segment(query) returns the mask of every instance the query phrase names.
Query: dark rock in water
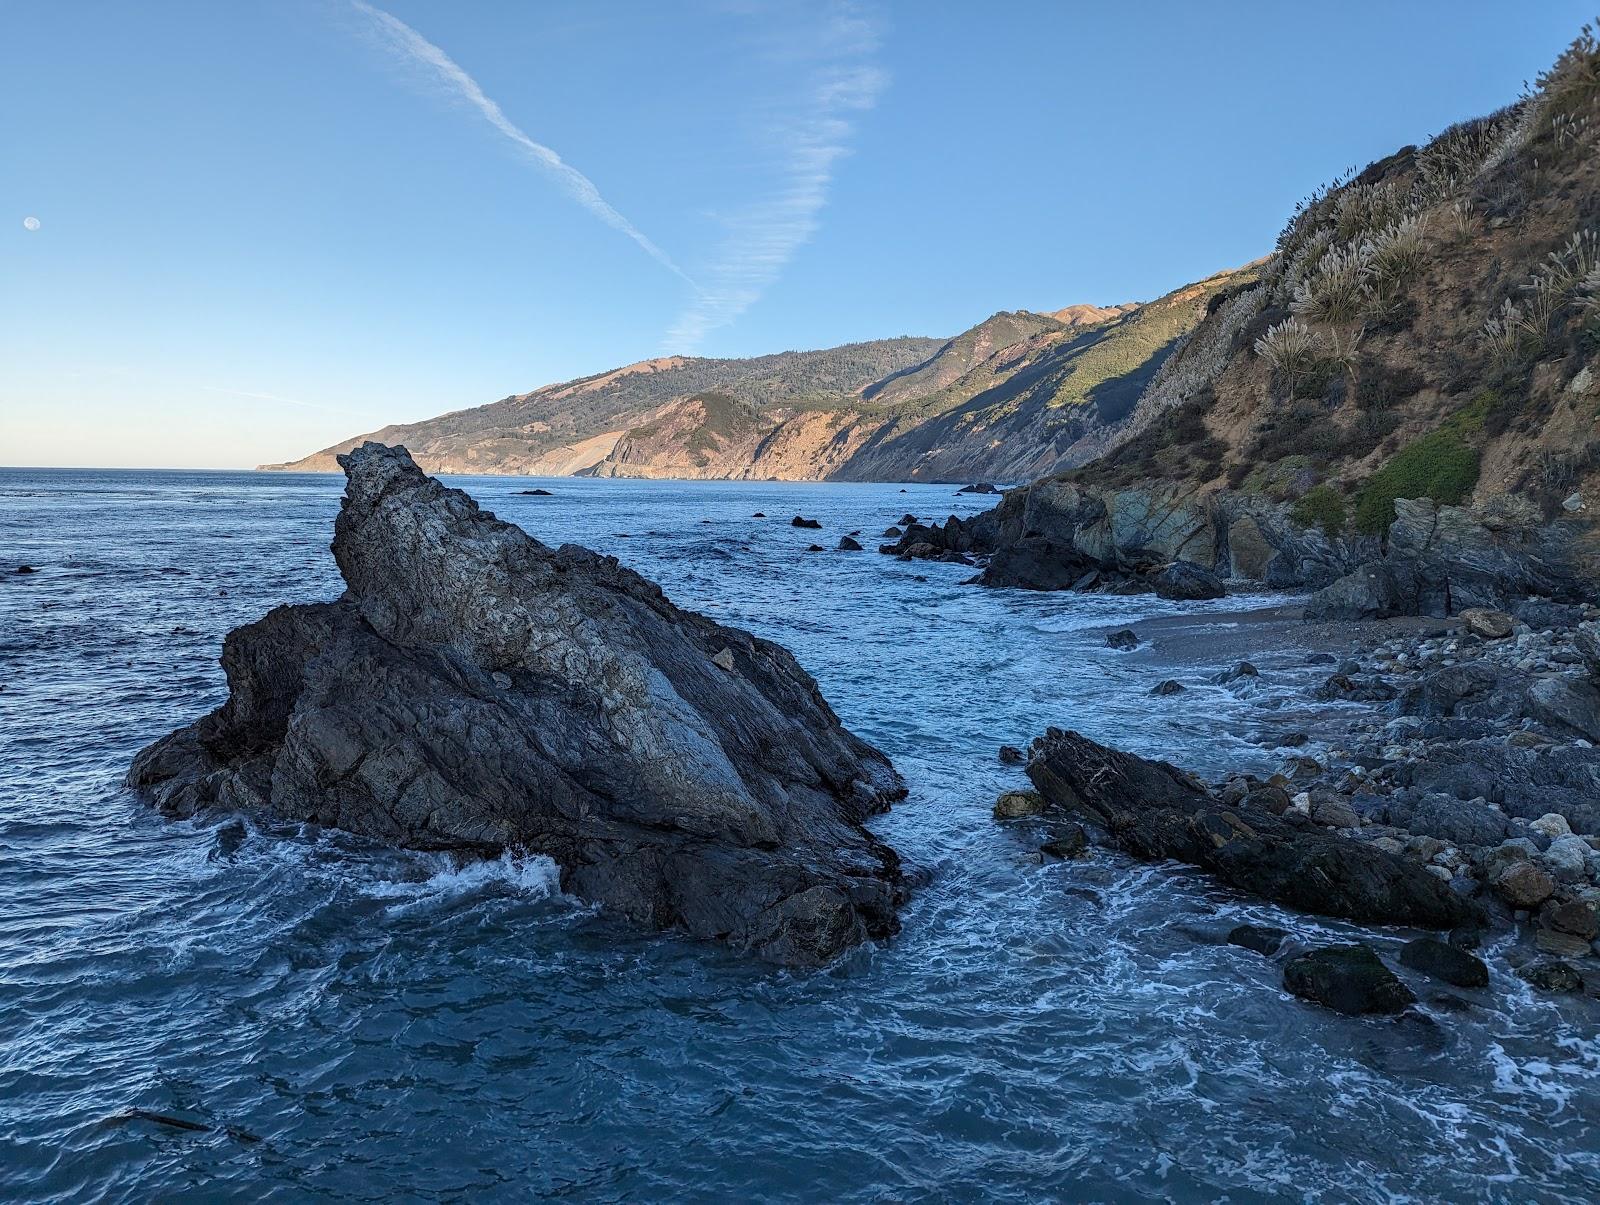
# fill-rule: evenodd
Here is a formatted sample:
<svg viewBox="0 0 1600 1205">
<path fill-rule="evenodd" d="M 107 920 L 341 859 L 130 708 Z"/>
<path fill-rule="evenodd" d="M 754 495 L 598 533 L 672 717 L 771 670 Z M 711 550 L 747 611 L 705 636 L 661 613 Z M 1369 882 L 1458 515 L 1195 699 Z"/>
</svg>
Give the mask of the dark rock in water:
<svg viewBox="0 0 1600 1205">
<path fill-rule="evenodd" d="M 1150 692 L 1154 695 L 1164 697 L 1183 692 L 1187 688 L 1181 683 L 1172 679 L 1167 679 L 1157 684 Z"/>
<path fill-rule="evenodd" d="M 1312 653 L 1304 660 L 1308 666 L 1329 665 L 1338 665 L 1338 658 L 1331 653 L 1324 652 Z"/>
<path fill-rule="evenodd" d="M 895 526 L 890 526 L 883 531 L 882 537 L 888 539 L 899 539 L 904 533 L 900 528 Z"/>
<path fill-rule="evenodd" d="M 1079 814 L 1103 826 L 1115 844 L 1134 856 L 1150 860 L 1175 859 L 1206 870 L 1235 888 L 1311 912 L 1356 920 L 1446 929 L 1479 917 L 1481 910 L 1422 868 L 1371 845 L 1309 825 L 1295 825 L 1247 799 L 1234 810 L 1222 805 L 1197 779 L 1175 767 L 1106 748 L 1074 732 L 1051 729 L 1035 742 L 1027 773 L 1051 809 Z"/>
<path fill-rule="evenodd" d="M 1279 928 L 1249 924 L 1244 924 L 1236 927 L 1227 934 L 1227 942 L 1256 952 L 1270 958 L 1276 954 L 1290 935 L 1287 931 Z"/>
<path fill-rule="evenodd" d="M 1080 858 L 1087 852 L 1088 844 L 1087 835 L 1081 826 L 1071 823 L 1059 830 L 1057 836 L 1040 846 L 1040 852 L 1051 857 L 1064 860 Z"/>
<path fill-rule="evenodd" d="M 1026 759 L 1025 755 L 1021 749 L 1010 745 L 1002 745 L 999 750 L 998 756 L 1001 763 L 1013 765 L 1023 763 Z"/>
<path fill-rule="evenodd" d="M 767 518 L 766 514 L 763 512 L 754 512 L 751 518 Z"/>
<path fill-rule="evenodd" d="M 535 488 L 526 490 L 519 491 L 521 495 L 530 496 L 553 496 L 551 491 L 541 488 Z"/>
<path fill-rule="evenodd" d="M 957 490 L 957 494 L 972 494 L 989 495 L 998 494 L 1003 492 L 990 483 L 981 482 L 965 486 Z"/>
<path fill-rule="evenodd" d="M 1220 684 L 1227 684 L 1244 679 L 1254 679 L 1260 676 L 1259 670 L 1251 663 L 1247 661 L 1241 661 L 1232 667 L 1219 673 L 1214 680 Z"/>
<path fill-rule="evenodd" d="M 213 805 L 337 827 L 412 848 L 543 853 L 559 864 L 563 889 L 644 927 L 715 938 L 787 965 L 819 965 L 855 942 L 894 934 L 904 889 L 897 856 L 863 825 L 905 791 L 887 758 L 843 728 L 811 679 L 784 648 L 674 606 L 655 585 L 608 558 L 574 545 L 551 549 L 422 473 L 404 450 L 369 442 L 339 459 L 349 478 L 332 548 L 348 588 L 337 602 L 280 607 L 228 636 L 222 654 L 231 694 L 218 710 L 139 753 L 127 779 L 170 815 L 189 815 Z"/>
<path fill-rule="evenodd" d="M 821 525 L 819 521 L 813 519 L 809 519 L 796 515 L 791 521 L 791 526 L 798 528 L 813 529 L 820 529 Z"/>
<path fill-rule="evenodd" d="M 1415 996 L 1388 968 L 1370 947 L 1358 944 L 1320 948 L 1293 959 L 1284 967 L 1284 985 L 1291 993 L 1347 1015 L 1399 1014 L 1416 1002 Z"/>
<path fill-rule="evenodd" d="M 917 517 L 911 514 L 907 513 L 900 518 L 899 525 L 904 528 L 908 528 L 917 525 L 918 521 Z"/>
<path fill-rule="evenodd" d="M 1419 938 L 1405 944 L 1400 950 L 1399 960 L 1402 964 L 1427 976 L 1464 988 L 1479 988 L 1488 986 L 1489 978 L 1487 967 L 1482 960 L 1454 945 L 1431 938 Z"/>
<path fill-rule="evenodd" d="M 1141 642 L 1137 634 L 1130 629 L 1125 628 L 1106 635 L 1106 642 L 1109 647 L 1123 651 L 1129 651 L 1137 648 Z"/>
<path fill-rule="evenodd" d="M 982 585 L 1048 591 L 1080 588 L 1078 584 L 1092 579 L 1095 563 L 1081 556 L 1065 554 L 1061 549 L 1046 541 L 1025 539 L 1002 547 L 992 555 L 980 580 Z"/>
<path fill-rule="evenodd" d="M 843 536 L 840 540 L 837 546 L 837 550 L 842 551 L 862 551 L 863 547 L 858 541 L 848 536 Z"/>
<path fill-rule="evenodd" d="M 807 551 L 813 553 L 825 551 L 822 545 L 813 544 L 808 546 Z"/>
<path fill-rule="evenodd" d="M 16 568 L 15 573 L 19 575 L 27 575 L 36 573 L 37 569 L 31 565 L 23 564 Z"/>
<path fill-rule="evenodd" d="M 1583 988 L 1583 980 L 1577 970 L 1565 962 L 1555 959 L 1547 959 L 1518 970 L 1519 977 L 1538 989 L 1547 992 L 1565 994 L 1580 992 Z"/>
<path fill-rule="evenodd" d="M 993 807 L 993 815 L 996 820 L 1009 820 L 1041 815 L 1045 809 L 1045 801 L 1038 791 L 1033 790 L 1005 791 L 997 799 Z"/>
<path fill-rule="evenodd" d="M 1164 599 L 1190 601 L 1214 599 L 1224 597 L 1226 592 L 1223 582 L 1213 573 L 1194 562 L 1179 560 L 1166 565 L 1151 575 L 1150 579 L 1158 595 Z"/>
</svg>

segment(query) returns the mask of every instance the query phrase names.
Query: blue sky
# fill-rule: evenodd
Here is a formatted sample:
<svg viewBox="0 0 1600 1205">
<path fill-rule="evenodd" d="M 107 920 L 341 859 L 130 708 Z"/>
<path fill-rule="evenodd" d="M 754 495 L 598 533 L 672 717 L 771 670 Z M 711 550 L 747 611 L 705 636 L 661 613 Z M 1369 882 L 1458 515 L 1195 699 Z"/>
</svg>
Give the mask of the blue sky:
<svg viewBox="0 0 1600 1205">
<path fill-rule="evenodd" d="M 460 3 L 281 0 L 271 4 L 11 2 L 0 12 L 0 464 L 234 466 L 295 457 L 381 423 L 421 418 L 669 351 L 738 356 L 901 334 L 951 335 L 997 310 L 1141 299 L 1264 253 L 1297 199 L 1329 177 L 1510 101 L 1592 15 L 1593 3 L 1215 4 L 637 2 Z"/>
</svg>

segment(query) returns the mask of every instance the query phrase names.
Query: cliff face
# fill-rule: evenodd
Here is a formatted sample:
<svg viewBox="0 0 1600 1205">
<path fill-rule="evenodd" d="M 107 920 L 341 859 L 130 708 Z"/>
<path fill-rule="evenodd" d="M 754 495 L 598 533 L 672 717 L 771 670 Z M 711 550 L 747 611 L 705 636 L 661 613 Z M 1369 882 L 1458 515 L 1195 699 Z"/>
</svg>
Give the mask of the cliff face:
<svg viewBox="0 0 1600 1205">
<path fill-rule="evenodd" d="M 941 480 L 1020 479 L 1076 463 L 1075 449 L 1084 436 L 1123 418 L 1178 338 L 1202 318 L 1210 296 L 1251 273 L 1223 273 L 1145 305 L 1074 306 L 1056 316 L 1025 311 L 999 313 L 949 341 L 907 338 L 739 361 L 665 357 L 419 423 L 391 426 L 273 469 L 334 472 L 337 455 L 369 438 L 406 444 L 423 467 L 435 472 L 755 479 Z"/>
</svg>

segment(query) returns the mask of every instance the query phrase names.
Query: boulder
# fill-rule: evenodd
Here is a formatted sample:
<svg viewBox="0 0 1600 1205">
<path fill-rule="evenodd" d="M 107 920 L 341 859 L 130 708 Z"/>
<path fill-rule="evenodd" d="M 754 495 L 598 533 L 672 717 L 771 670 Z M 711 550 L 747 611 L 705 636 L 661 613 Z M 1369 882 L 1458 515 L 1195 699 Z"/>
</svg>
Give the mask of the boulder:
<svg viewBox="0 0 1600 1205">
<path fill-rule="evenodd" d="M 1546 677 L 1535 680 L 1527 689 L 1525 699 L 1525 712 L 1559 732 L 1569 732 L 1592 742 L 1600 743 L 1600 688 L 1588 682 L 1562 677 Z"/>
<path fill-rule="evenodd" d="M 1045 812 L 1045 802 L 1040 793 L 1034 790 L 1006 791 L 998 796 L 993 807 L 993 815 L 996 820 L 1008 820 L 1036 816 Z"/>
<path fill-rule="evenodd" d="M 1304 618 L 1316 620 L 1353 620 L 1376 619 L 1417 613 L 1418 589 L 1414 572 L 1409 566 L 1386 560 L 1361 566 L 1313 594 L 1304 607 Z"/>
<path fill-rule="evenodd" d="M 1291 960 L 1284 967 L 1284 986 L 1293 994 L 1347 1015 L 1399 1014 L 1416 1002 L 1415 996 L 1388 968 L 1368 945 L 1353 944 L 1316 949 Z"/>
<path fill-rule="evenodd" d="M 1002 745 L 998 752 L 998 758 L 1003 764 L 1014 765 L 1022 764 L 1026 760 L 1026 756 L 1021 749 L 1010 745 Z"/>
<path fill-rule="evenodd" d="M 962 494 L 995 495 L 1003 492 L 989 482 L 980 482 L 961 487 L 955 492 Z"/>
<path fill-rule="evenodd" d="M 1580 938 L 1587 942 L 1600 938 L 1600 919 L 1597 915 L 1596 905 L 1587 900 L 1572 900 L 1565 902 L 1547 904 L 1540 917 L 1542 923 L 1551 929 Z"/>
<path fill-rule="evenodd" d="M 820 529 L 821 525 L 820 521 L 806 518 L 797 515 L 791 519 L 791 526 L 796 528 L 811 529 Z"/>
<path fill-rule="evenodd" d="M 1109 647 L 1122 651 L 1130 651 L 1137 648 L 1141 642 L 1137 634 L 1130 629 L 1124 628 L 1106 635 L 1106 643 Z"/>
<path fill-rule="evenodd" d="M 1467 632 L 1486 640 L 1501 640 L 1511 637 L 1516 622 L 1511 615 L 1504 612 L 1480 607 L 1470 607 L 1460 612 L 1459 617 Z"/>
<path fill-rule="evenodd" d="M 1246 799 L 1235 808 L 1227 808 L 1194 777 L 1170 765 L 1101 746 L 1080 734 L 1052 728 L 1035 741 L 1027 772 L 1049 809 L 1093 820 L 1123 851 L 1147 860 L 1172 859 L 1199 867 L 1239 890 L 1314 913 L 1362 921 L 1407 924 L 1428 928 L 1449 928 L 1479 917 L 1480 909 L 1421 868 L 1373 846 L 1310 825 L 1293 823 Z"/>
<path fill-rule="evenodd" d="M 1557 959 L 1547 959 L 1519 969 L 1518 976 L 1537 989 L 1551 993 L 1566 994 L 1575 993 L 1583 990 L 1583 980 L 1577 970 L 1565 962 Z"/>
<path fill-rule="evenodd" d="M 1535 909 L 1545 902 L 1555 891 L 1555 882 L 1549 874 L 1530 862 L 1514 861 L 1502 869 L 1491 882 L 1492 889 L 1510 906 L 1521 909 Z"/>
<path fill-rule="evenodd" d="M 1154 686 L 1150 692 L 1154 695 L 1164 697 L 1174 695 L 1182 692 L 1186 689 L 1182 683 L 1172 679 L 1166 679 Z"/>
<path fill-rule="evenodd" d="M 1223 583 L 1214 573 L 1191 561 L 1177 560 L 1166 565 L 1150 575 L 1150 580 L 1157 594 L 1164 599 L 1187 601 L 1207 600 L 1224 597 L 1227 592 Z"/>
<path fill-rule="evenodd" d="M 1040 846 L 1040 852 L 1051 857 L 1065 860 L 1074 859 L 1084 856 L 1088 848 L 1087 835 L 1082 827 L 1076 824 L 1068 824 L 1061 827 L 1054 838 Z"/>
<path fill-rule="evenodd" d="M 551 549 L 420 471 L 405 450 L 369 442 L 339 458 L 348 478 L 332 549 L 348 588 L 337 602 L 285 606 L 230 634 L 222 649 L 230 696 L 218 710 L 150 746 L 136 757 L 127 781 L 169 814 L 188 816 L 213 805 L 339 828 L 408 847 L 493 855 L 509 850 L 548 856 L 559 866 L 562 889 L 642 927 L 718 939 L 782 964 L 819 965 L 854 943 L 895 933 L 904 884 L 896 854 L 864 826 L 905 790 L 886 757 L 844 729 L 813 681 L 783 648 L 674 606 L 655 585 L 610 559 L 573 544 Z"/>
<path fill-rule="evenodd" d="M 862 551 L 863 547 L 858 541 L 848 536 L 842 536 L 837 546 L 837 550 L 842 551 Z"/>
<path fill-rule="evenodd" d="M 1400 950 L 1399 960 L 1403 965 L 1430 977 L 1464 988 L 1481 988 L 1488 986 L 1489 978 L 1487 966 L 1481 959 L 1454 945 L 1431 938 L 1419 938 L 1405 944 Z"/>
</svg>

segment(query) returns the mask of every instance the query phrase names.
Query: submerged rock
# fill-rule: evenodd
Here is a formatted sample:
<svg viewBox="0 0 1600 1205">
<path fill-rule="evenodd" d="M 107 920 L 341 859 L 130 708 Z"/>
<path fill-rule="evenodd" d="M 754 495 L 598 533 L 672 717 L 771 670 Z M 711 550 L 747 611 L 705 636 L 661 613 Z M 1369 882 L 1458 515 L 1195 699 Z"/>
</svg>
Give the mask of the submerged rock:
<svg viewBox="0 0 1600 1205">
<path fill-rule="evenodd" d="M 1415 996 L 1388 968 L 1369 946 L 1355 944 L 1320 948 L 1292 960 L 1284 967 L 1284 986 L 1293 994 L 1347 1015 L 1398 1014 L 1416 1002 Z"/>
<path fill-rule="evenodd" d="M 572 544 L 553 550 L 421 472 L 405 450 L 369 442 L 339 459 L 349 477 L 332 547 L 348 589 L 337 602 L 280 607 L 226 637 L 222 659 L 231 694 L 218 710 L 140 752 L 127 779 L 170 815 L 187 815 L 211 806 L 249 809 L 340 828 L 412 848 L 494 852 L 510 848 L 549 856 L 559 865 L 563 889 L 644 927 L 719 939 L 777 962 L 814 966 L 854 943 L 895 933 L 903 886 L 898 857 L 862 824 L 906 792 L 887 758 L 843 728 L 812 680 L 785 649 L 674 606 L 657 586 L 608 558 Z"/>
<path fill-rule="evenodd" d="M 1286 930 L 1277 927 L 1248 924 L 1243 924 L 1236 927 L 1229 932 L 1226 939 L 1229 944 L 1251 950 L 1270 958 L 1276 955 L 1290 935 Z"/>
<path fill-rule="evenodd" d="M 1134 856 L 1151 860 L 1170 858 L 1203 868 L 1238 889 L 1314 913 L 1357 920 L 1444 929 L 1478 918 L 1481 910 L 1422 868 L 1369 844 L 1275 815 L 1249 795 L 1234 807 L 1227 807 L 1192 776 L 1174 767 L 1101 746 L 1077 733 L 1053 729 L 1035 741 L 1027 773 L 1051 809 L 1077 813 L 1101 825 L 1116 844 Z"/>
<path fill-rule="evenodd" d="M 1427 976 L 1464 988 L 1479 988 L 1488 986 L 1489 978 L 1487 967 L 1481 959 L 1454 945 L 1431 938 L 1419 938 L 1405 944 L 1400 950 L 1399 959 L 1402 964 Z"/>
</svg>

